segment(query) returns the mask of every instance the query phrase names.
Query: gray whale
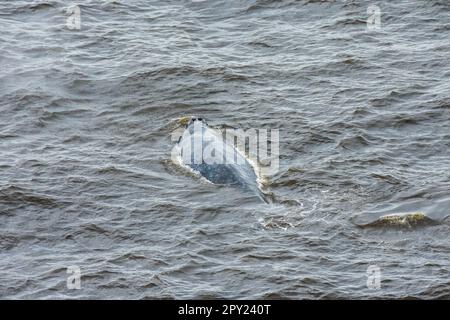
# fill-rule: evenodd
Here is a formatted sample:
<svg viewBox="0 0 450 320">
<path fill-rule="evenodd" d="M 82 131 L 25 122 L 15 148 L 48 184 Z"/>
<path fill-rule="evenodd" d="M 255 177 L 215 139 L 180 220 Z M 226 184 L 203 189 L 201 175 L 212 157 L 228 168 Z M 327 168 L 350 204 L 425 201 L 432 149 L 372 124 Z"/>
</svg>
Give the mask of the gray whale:
<svg viewBox="0 0 450 320">
<path fill-rule="evenodd" d="M 215 130 L 209 127 L 207 123 L 203 118 L 197 117 L 192 117 L 189 121 L 183 134 L 180 138 L 178 142 L 182 164 L 189 167 L 210 182 L 214 184 L 231 186 L 255 193 L 262 200 L 266 201 L 258 187 L 257 176 L 252 165 L 249 162 L 241 153 L 236 150 L 234 146 L 226 142 L 222 135 Z"/>
</svg>

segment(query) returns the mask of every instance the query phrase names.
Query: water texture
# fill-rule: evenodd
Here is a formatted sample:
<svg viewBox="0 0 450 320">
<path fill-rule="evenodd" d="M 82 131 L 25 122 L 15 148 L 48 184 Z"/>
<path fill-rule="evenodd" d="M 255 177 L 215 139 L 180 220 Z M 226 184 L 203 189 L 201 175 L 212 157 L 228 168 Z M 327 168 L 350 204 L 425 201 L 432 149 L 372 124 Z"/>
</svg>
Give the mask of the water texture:
<svg viewBox="0 0 450 320">
<path fill-rule="evenodd" d="M 0 1 L 0 299 L 61 299 L 242 298 L 263 299 L 397 298 L 450 299 L 450 191 L 450 5 L 448 1 L 288 1 L 260 0 L 154 1 Z M 269 204 L 259 202 L 231 187 L 212 185 L 187 172 L 171 160 L 172 132 L 181 126 L 179 119 L 192 115 L 203 116 L 213 127 L 280 129 L 280 169 L 264 186 L 264 191 L 273 201 Z M 70 290 L 67 286 L 68 266 L 81 268 L 81 290 Z M 420 214 L 393 223 L 382 215 L 398 212 L 424 213 L 424 223 L 415 223 Z M 381 288 L 367 287 L 368 267 L 375 266 L 381 271 Z M 380 25 L 373 31 L 367 23 L 371 4 L 380 8 Z M 80 30 L 68 26 L 71 5 L 77 5 L 81 13 Z"/>
</svg>

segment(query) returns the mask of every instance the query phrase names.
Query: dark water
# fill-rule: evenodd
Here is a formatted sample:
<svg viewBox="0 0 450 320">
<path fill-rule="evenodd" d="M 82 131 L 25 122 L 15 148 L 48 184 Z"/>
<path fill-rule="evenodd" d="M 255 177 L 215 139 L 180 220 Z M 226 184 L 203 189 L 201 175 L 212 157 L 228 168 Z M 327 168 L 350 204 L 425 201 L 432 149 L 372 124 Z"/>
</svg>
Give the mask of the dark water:
<svg viewBox="0 0 450 320">
<path fill-rule="evenodd" d="M 450 5 L 448 1 L 272 1 L 268 0 L 148 1 L 81 1 L 81 30 L 71 30 L 65 25 L 71 3 L 59 1 L 0 1 L 0 298 L 116 298 L 450 298 L 450 246 L 449 242 L 450 186 Z M 180 126 L 179 118 L 200 114 L 216 127 L 280 128 L 280 170 L 263 188 L 274 199 L 272 204 L 256 202 L 233 188 L 206 184 L 171 161 L 171 132 Z M 422 212 L 430 223 L 385 223 L 378 217 L 395 212 Z M 66 285 L 68 266 L 81 267 L 81 290 L 69 290 Z M 370 31 L 366 23 L 371 3 L 382 9 L 380 30 Z M 381 289 L 367 287 L 367 267 L 376 265 L 381 271 Z"/>
</svg>

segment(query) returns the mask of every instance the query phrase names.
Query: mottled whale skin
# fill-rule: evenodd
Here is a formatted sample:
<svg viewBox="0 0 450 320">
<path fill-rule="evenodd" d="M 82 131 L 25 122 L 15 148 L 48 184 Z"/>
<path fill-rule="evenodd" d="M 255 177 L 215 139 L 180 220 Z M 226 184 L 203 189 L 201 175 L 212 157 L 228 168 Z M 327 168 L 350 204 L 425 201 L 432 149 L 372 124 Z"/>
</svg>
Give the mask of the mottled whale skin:
<svg viewBox="0 0 450 320">
<path fill-rule="evenodd" d="M 180 138 L 178 144 L 180 152 L 182 164 L 189 167 L 213 184 L 233 186 L 244 190 L 253 192 L 265 201 L 258 187 L 257 177 L 253 168 L 246 158 L 231 145 L 226 143 L 221 135 L 213 129 L 209 127 L 206 121 L 200 117 L 192 117 L 189 121 L 183 134 Z M 211 153 L 212 157 L 208 157 Z"/>
</svg>

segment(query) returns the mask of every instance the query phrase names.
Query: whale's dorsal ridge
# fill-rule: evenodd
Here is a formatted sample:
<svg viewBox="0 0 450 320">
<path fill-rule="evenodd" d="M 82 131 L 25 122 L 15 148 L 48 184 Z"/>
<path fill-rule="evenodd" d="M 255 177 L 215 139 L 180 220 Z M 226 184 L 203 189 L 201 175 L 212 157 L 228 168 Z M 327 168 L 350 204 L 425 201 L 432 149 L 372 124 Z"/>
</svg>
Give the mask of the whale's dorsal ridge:
<svg viewBox="0 0 450 320">
<path fill-rule="evenodd" d="M 234 145 L 229 144 L 224 139 L 223 135 L 218 133 L 213 129 L 209 127 L 205 118 L 198 116 L 192 116 L 186 126 L 185 131 L 178 142 L 180 151 L 183 155 L 180 158 L 183 165 L 188 167 L 200 175 L 213 184 L 222 185 L 227 185 L 254 192 L 261 198 L 261 191 L 258 186 L 256 171 L 249 161 L 236 149 Z M 197 152 L 201 153 L 200 158 Z"/>
</svg>

